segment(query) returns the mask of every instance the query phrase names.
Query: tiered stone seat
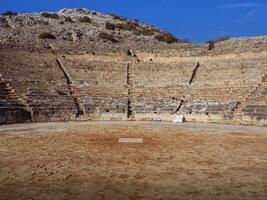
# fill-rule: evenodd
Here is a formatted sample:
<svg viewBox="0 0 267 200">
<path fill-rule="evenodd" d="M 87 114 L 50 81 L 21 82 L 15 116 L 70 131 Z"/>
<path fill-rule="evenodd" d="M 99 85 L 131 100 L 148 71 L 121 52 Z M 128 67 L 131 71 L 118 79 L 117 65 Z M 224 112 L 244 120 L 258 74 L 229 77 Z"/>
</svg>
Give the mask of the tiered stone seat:
<svg viewBox="0 0 267 200">
<path fill-rule="evenodd" d="M 112 87 L 123 88 L 126 84 L 127 79 L 126 64 L 122 62 L 108 61 L 92 60 L 70 59 L 66 58 L 61 60 L 66 69 L 76 87 L 84 88 L 89 87 Z"/>
<path fill-rule="evenodd" d="M 30 121 L 30 113 L 27 111 L 25 106 L 20 102 L 18 98 L 15 94 L 13 89 L 8 85 L 6 81 L 3 80 L 1 76 L 0 77 L 0 124 L 18 123 Z"/>
<path fill-rule="evenodd" d="M 267 57 L 263 57 L 259 59 L 234 58 L 225 60 L 214 60 L 204 61 L 200 62 L 200 66 L 197 73 L 193 83 L 195 85 L 208 85 L 219 86 L 227 84 L 235 85 L 234 84 L 241 85 L 239 84 L 249 85 L 258 84 L 261 80 L 262 74 L 266 71 L 267 67 Z"/>
<path fill-rule="evenodd" d="M 142 96 L 147 97 L 145 96 L 152 97 L 170 97 L 181 98 L 185 95 L 188 88 L 188 86 L 169 86 L 165 87 L 136 87 L 134 90 L 135 94 L 138 96 Z"/>
<path fill-rule="evenodd" d="M 56 92 L 52 91 L 43 91 L 30 89 L 26 95 L 24 97 L 28 107 L 31 112 L 32 116 L 32 120 L 35 122 L 54 121 L 66 121 L 70 120 L 75 119 L 76 113 L 78 112 L 74 102 L 74 98 L 72 96 L 66 95 L 61 95 Z"/>
<path fill-rule="evenodd" d="M 267 125 L 267 106 L 266 104 L 264 105 L 250 105 L 244 106 L 246 107 L 242 109 L 242 119 L 244 122 L 251 123 L 257 123 L 261 125 Z"/>
<path fill-rule="evenodd" d="M 180 104 L 180 99 L 169 97 L 137 97 L 136 100 L 136 113 L 139 114 L 165 114 L 174 114 L 177 110 Z"/>
<path fill-rule="evenodd" d="M 179 85 L 188 85 L 193 71 L 195 67 L 197 64 L 197 62 L 187 62 L 167 63 L 163 63 L 147 62 L 145 63 L 137 63 L 133 68 L 135 85 L 138 87 L 163 87 Z"/>
<path fill-rule="evenodd" d="M 108 118 L 115 118 L 126 119 L 127 117 L 127 111 L 128 97 L 121 97 L 95 96 L 91 96 L 87 95 L 85 96 L 81 96 L 80 98 L 80 102 L 83 109 L 83 113 L 88 117 L 95 118 L 99 117 Z"/>
<path fill-rule="evenodd" d="M 66 82 L 64 75 L 58 66 L 56 62 L 56 56 L 49 54 L 42 54 L 20 51 L 12 50 L 12 52 L 8 52 L 11 50 L 0 50 L 0 60 L 1 72 L 3 76 L 6 80 L 15 90 L 17 94 L 21 97 L 26 93 L 28 88 L 34 88 L 42 90 L 53 90 L 58 91 L 62 93 L 68 93 Z"/>
<path fill-rule="evenodd" d="M 114 118 L 123 120 L 123 119 L 127 118 L 127 112 L 128 98 L 127 87 L 123 89 L 111 87 L 88 87 L 84 88 L 75 88 L 75 93 L 79 100 L 80 104 L 81 107 L 85 116 L 91 119 L 100 118 L 105 119 L 109 119 Z"/>
<path fill-rule="evenodd" d="M 259 122 L 264 125 L 267 125 L 267 78 L 266 80 L 264 76 L 262 80 L 263 81 L 262 84 L 261 84 L 250 94 L 248 96 L 245 100 L 245 103 L 246 105 L 242 107 L 241 113 L 242 117 L 242 120 L 245 121 L 249 122 L 254 123 L 254 122 L 259 123 Z"/>
<path fill-rule="evenodd" d="M 123 88 L 109 87 L 88 87 L 84 88 L 75 88 L 74 90 L 76 95 L 79 96 L 104 96 L 119 97 L 123 97 L 127 96 L 127 87 Z"/>
<path fill-rule="evenodd" d="M 221 122 L 228 123 L 232 121 L 234 117 L 234 113 L 237 108 L 239 104 L 238 102 L 229 102 L 209 101 L 187 101 L 182 104 L 181 108 L 178 113 L 184 116 L 186 121 L 191 122 L 217 122 L 215 123 Z"/>
<path fill-rule="evenodd" d="M 241 101 L 257 87 L 256 83 L 255 85 L 248 86 L 228 85 L 222 86 L 224 85 L 218 86 L 212 86 L 214 85 L 208 86 L 199 86 L 193 85 L 189 87 L 187 91 L 187 95 L 190 100 L 197 100 L 218 101 Z"/>
</svg>

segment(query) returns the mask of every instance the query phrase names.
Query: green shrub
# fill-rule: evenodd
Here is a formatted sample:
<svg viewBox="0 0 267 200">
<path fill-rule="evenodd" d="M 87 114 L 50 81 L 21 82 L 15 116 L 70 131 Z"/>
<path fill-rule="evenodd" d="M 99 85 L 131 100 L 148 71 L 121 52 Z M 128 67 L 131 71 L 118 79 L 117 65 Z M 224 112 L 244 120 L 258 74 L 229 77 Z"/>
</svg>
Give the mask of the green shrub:
<svg viewBox="0 0 267 200">
<path fill-rule="evenodd" d="M 213 50 L 211 49 L 215 48 L 215 44 L 219 42 L 225 41 L 230 39 L 230 37 L 228 36 L 223 36 L 216 38 L 217 39 L 207 41 L 206 43 L 209 44 L 209 50 Z"/>
<path fill-rule="evenodd" d="M 178 42 L 178 39 L 170 33 L 162 33 L 160 34 L 155 36 L 155 40 L 156 39 L 161 42 L 172 43 Z"/>
<path fill-rule="evenodd" d="M 111 13 L 110 15 L 112 16 L 114 20 L 118 20 L 125 21 L 128 19 L 126 18 L 121 16 L 117 16 L 117 15 Z"/>
<path fill-rule="evenodd" d="M 2 15 L 7 16 L 16 16 L 18 14 L 15 12 L 9 11 L 5 11 L 7 12 L 2 13 Z"/>
<path fill-rule="evenodd" d="M 41 13 L 41 16 L 47 18 L 58 19 L 59 18 L 58 14 L 54 13 Z"/>
<path fill-rule="evenodd" d="M 65 20 L 65 22 L 73 23 L 73 22 L 72 18 L 68 16 L 64 16 Z"/>
<path fill-rule="evenodd" d="M 82 23 L 92 23 L 92 21 L 89 17 L 85 16 L 83 17 L 82 17 L 78 20 Z"/>
<path fill-rule="evenodd" d="M 44 32 L 40 34 L 39 33 L 39 38 L 44 39 L 56 39 L 56 37 L 52 34 L 48 32 Z"/>
<path fill-rule="evenodd" d="M 150 28 L 141 28 L 143 29 L 139 30 L 140 34 L 144 35 L 145 36 L 151 36 L 155 34 L 154 30 Z"/>
<path fill-rule="evenodd" d="M 127 21 L 126 23 L 130 26 L 136 27 L 140 27 L 140 24 L 138 22 L 134 21 Z"/>
<path fill-rule="evenodd" d="M 111 41 L 111 42 L 116 43 L 119 41 L 115 39 L 113 35 L 105 32 L 100 32 L 98 36 L 100 39 Z"/>
<path fill-rule="evenodd" d="M 132 30 L 136 30 L 136 26 L 135 26 L 131 24 L 125 23 L 117 23 L 116 25 L 115 23 L 115 28 L 123 30 L 132 31 Z"/>
<path fill-rule="evenodd" d="M 108 30 L 115 30 L 115 25 L 113 23 L 107 22 L 105 24 L 105 28 Z"/>
</svg>

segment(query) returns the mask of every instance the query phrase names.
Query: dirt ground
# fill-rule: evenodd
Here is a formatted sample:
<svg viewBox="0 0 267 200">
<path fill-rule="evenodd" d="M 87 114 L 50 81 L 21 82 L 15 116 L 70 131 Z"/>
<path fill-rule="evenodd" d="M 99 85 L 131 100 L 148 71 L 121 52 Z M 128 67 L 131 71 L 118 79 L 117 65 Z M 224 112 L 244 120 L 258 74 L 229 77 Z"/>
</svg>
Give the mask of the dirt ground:
<svg viewBox="0 0 267 200">
<path fill-rule="evenodd" d="M 197 199 L 244 200 L 267 199 L 267 128 L 214 125 L 174 125 L 166 123 L 150 123 L 108 122 L 76 123 L 55 123 L 0 126 L 0 200 L 112 200 L 164 200 Z M 119 143 L 119 138 L 142 138 L 144 143 Z"/>
</svg>

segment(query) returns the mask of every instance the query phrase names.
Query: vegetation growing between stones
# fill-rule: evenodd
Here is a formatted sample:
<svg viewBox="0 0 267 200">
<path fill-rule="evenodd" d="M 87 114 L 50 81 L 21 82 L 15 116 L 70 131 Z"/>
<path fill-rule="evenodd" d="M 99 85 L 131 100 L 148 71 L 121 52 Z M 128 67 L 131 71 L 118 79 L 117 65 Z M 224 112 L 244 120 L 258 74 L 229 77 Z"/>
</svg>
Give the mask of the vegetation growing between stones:
<svg viewBox="0 0 267 200">
<path fill-rule="evenodd" d="M 65 20 L 65 22 L 73 23 L 73 22 L 72 18 L 68 16 L 64 16 Z"/>
<path fill-rule="evenodd" d="M 52 33 L 46 32 L 42 32 L 44 33 L 39 34 L 39 38 L 44 39 L 56 39 L 56 38 Z"/>
<path fill-rule="evenodd" d="M 127 22 L 128 23 L 119 23 L 115 24 L 115 27 L 118 29 L 122 30 L 131 31 L 136 30 L 136 26 L 132 24 Z"/>
<path fill-rule="evenodd" d="M 150 36 L 155 35 L 155 30 L 154 30 L 150 28 L 143 28 L 141 29 L 140 29 L 134 32 L 136 34 L 134 35 L 139 35 Z"/>
<path fill-rule="evenodd" d="M 114 20 L 118 20 L 125 21 L 127 20 L 127 18 L 113 14 L 112 12 L 111 14 L 108 14 L 112 16 Z"/>
<path fill-rule="evenodd" d="M 108 22 L 105 23 L 105 28 L 108 30 L 115 30 L 115 24 Z"/>
<path fill-rule="evenodd" d="M 42 13 L 41 16 L 47 18 L 58 19 L 59 18 L 58 14 L 54 13 Z"/>
<path fill-rule="evenodd" d="M 172 43 L 178 42 L 178 39 L 170 33 L 162 33 L 160 34 L 155 36 L 155 40 L 156 39 L 161 42 Z"/>
<path fill-rule="evenodd" d="M 2 15 L 7 16 L 16 16 L 18 14 L 15 12 L 9 11 L 5 11 L 7 12 L 2 13 Z"/>
<path fill-rule="evenodd" d="M 105 32 L 100 32 L 98 36 L 99 38 L 105 40 L 110 41 L 114 43 L 120 42 L 116 39 L 115 39 L 113 35 Z"/>
<path fill-rule="evenodd" d="M 209 50 L 213 50 L 211 49 L 215 48 L 215 44 L 219 42 L 225 41 L 230 39 L 230 37 L 228 36 L 224 36 L 220 37 L 216 39 L 207 41 L 206 43 L 209 44 Z"/>
<path fill-rule="evenodd" d="M 92 23 L 92 21 L 89 17 L 85 16 L 83 17 L 82 17 L 78 20 L 82 23 Z"/>
</svg>

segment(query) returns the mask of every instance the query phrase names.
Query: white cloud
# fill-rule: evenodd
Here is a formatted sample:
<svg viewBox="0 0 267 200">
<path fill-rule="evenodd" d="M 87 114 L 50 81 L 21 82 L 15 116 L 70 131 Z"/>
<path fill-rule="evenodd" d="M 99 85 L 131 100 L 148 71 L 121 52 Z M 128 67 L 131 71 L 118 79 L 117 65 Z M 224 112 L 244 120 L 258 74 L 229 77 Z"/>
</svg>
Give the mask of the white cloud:
<svg viewBox="0 0 267 200">
<path fill-rule="evenodd" d="M 252 22 L 256 21 L 258 19 L 256 15 L 257 14 L 257 10 L 255 9 L 256 10 L 252 10 L 246 13 L 243 17 L 239 19 L 234 21 L 234 23 L 239 24 L 245 23 Z"/>
</svg>

